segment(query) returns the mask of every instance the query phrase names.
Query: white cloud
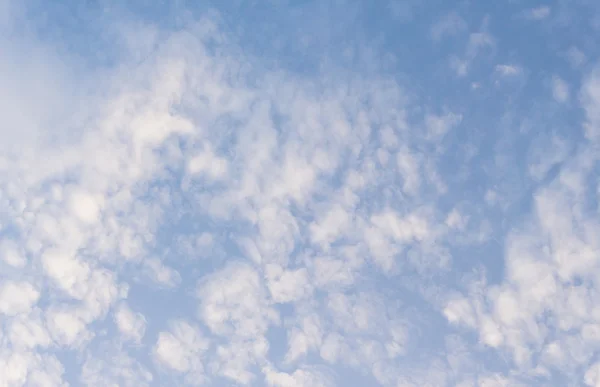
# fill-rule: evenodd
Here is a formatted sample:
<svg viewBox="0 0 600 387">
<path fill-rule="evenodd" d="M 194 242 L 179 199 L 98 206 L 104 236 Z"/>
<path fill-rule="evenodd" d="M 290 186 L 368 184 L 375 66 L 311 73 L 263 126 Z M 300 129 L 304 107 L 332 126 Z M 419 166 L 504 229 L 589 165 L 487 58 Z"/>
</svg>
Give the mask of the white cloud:
<svg viewBox="0 0 600 387">
<path fill-rule="evenodd" d="M 319 387 L 326 387 L 334 385 L 334 380 L 328 375 L 316 369 L 297 369 L 292 373 L 278 372 L 270 368 L 263 369 L 265 377 L 268 386 L 277 387 L 306 387 L 310 386 Z"/>
<path fill-rule="evenodd" d="M 345 343 L 343 338 L 340 334 L 336 333 L 332 333 L 327 335 L 324 339 L 320 349 L 320 355 L 326 362 L 333 363 L 337 362 L 339 358 L 348 353 L 350 349 Z"/>
<path fill-rule="evenodd" d="M 179 273 L 174 269 L 167 266 L 160 260 L 156 258 L 149 258 L 144 261 L 144 270 L 147 277 L 153 282 L 158 285 L 170 288 L 178 286 L 181 282 L 181 277 Z"/>
<path fill-rule="evenodd" d="M 586 79 L 582 86 L 581 95 L 582 104 L 586 115 L 586 122 L 584 126 L 586 137 L 596 142 L 600 137 L 600 108 L 597 107 L 600 100 L 600 69 L 595 69 Z"/>
<path fill-rule="evenodd" d="M 28 282 L 19 282 L 9 281 L 0 285 L 0 313 L 10 316 L 14 316 L 21 313 L 28 313 L 37 302 L 40 297 L 40 293 L 33 285 Z"/>
<path fill-rule="evenodd" d="M 550 7 L 546 6 L 538 6 L 540 7 L 533 8 L 527 11 L 526 13 L 526 17 L 530 19 L 537 20 L 541 20 L 545 19 L 549 17 L 551 13 L 551 11 Z"/>
<path fill-rule="evenodd" d="M 565 55 L 566 55 L 566 59 L 568 60 L 572 67 L 577 68 L 578 68 L 585 63 L 587 59 L 585 53 L 583 52 L 578 48 L 574 46 L 571 46 L 567 51 Z"/>
<path fill-rule="evenodd" d="M 214 241 L 214 237 L 210 233 L 204 232 L 198 238 L 197 242 L 198 246 L 200 249 L 204 249 L 209 247 L 213 245 Z"/>
<path fill-rule="evenodd" d="M 180 372 L 184 372 L 189 370 L 190 366 L 187 352 L 183 344 L 172 335 L 169 333 L 160 333 L 155 349 L 155 353 L 158 360 L 170 368 Z"/>
<path fill-rule="evenodd" d="M 181 373 L 187 373 L 186 382 L 193 384 L 201 384 L 204 379 L 204 355 L 210 344 L 199 329 L 182 320 L 175 320 L 170 322 L 170 329 L 159 333 L 157 341 L 153 349 L 153 354 L 157 362 L 171 370 Z"/>
<path fill-rule="evenodd" d="M 255 376 L 247 369 L 253 364 L 264 362 L 269 344 L 264 337 L 270 325 L 279 324 L 279 316 L 277 312 L 270 304 L 262 279 L 256 271 L 250 265 L 239 263 L 231 263 L 199 284 L 197 295 L 200 302 L 199 316 L 206 326 L 215 334 L 227 338 L 228 344 L 217 347 L 217 357 L 212 359 L 212 365 L 219 374 L 243 384 L 248 384 Z"/>
<path fill-rule="evenodd" d="M 41 258 L 44 269 L 48 276 L 63 290 L 75 297 L 80 298 L 85 290 L 86 282 L 90 275 L 90 269 L 87 264 L 76 257 L 66 252 L 49 250 L 45 252 Z"/>
<path fill-rule="evenodd" d="M 269 325 L 278 322 L 278 313 L 269 305 L 261 278 L 253 268 L 245 264 L 231 263 L 221 271 L 212 275 L 208 281 L 201 282 L 198 291 L 198 297 L 200 301 L 200 316 L 208 327 L 216 334 L 225 335 L 235 334 L 237 336 L 253 338 L 258 337 L 265 332 Z"/>
<path fill-rule="evenodd" d="M 114 316 L 117 326 L 124 337 L 139 343 L 144 335 L 146 327 L 146 321 L 143 315 L 132 311 L 124 302 L 117 309 Z"/>
<path fill-rule="evenodd" d="M 466 325 L 470 327 L 475 327 L 477 323 L 475 313 L 471 304 L 466 300 L 462 298 L 453 299 L 448 302 L 443 312 L 448 321 L 452 323 L 461 323 Z"/>
<path fill-rule="evenodd" d="M 11 386 L 33 385 L 43 387 L 49 387 L 54 386 L 65 387 L 69 385 L 63 379 L 64 369 L 60 362 L 53 356 L 28 352 L 12 351 L 8 352 L 4 349 L 0 354 L 0 385 L 7 386 Z"/>
<path fill-rule="evenodd" d="M 521 68 L 515 65 L 503 64 L 499 64 L 501 65 L 496 65 L 495 70 L 500 74 L 504 76 L 515 76 L 521 74 L 522 72 Z"/>
<path fill-rule="evenodd" d="M 551 138 L 545 138 L 545 136 L 538 140 L 530 152 L 530 161 L 528 169 L 531 176 L 537 181 L 544 179 L 553 167 L 562 163 L 568 157 L 570 148 L 569 144 L 563 139 L 556 136 L 548 136 Z"/>
<path fill-rule="evenodd" d="M 506 387 L 510 385 L 514 385 L 512 381 L 501 375 L 497 374 L 492 376 L 487 376 L 479 378 L 478 383 L 479 387 Z"/>
<path fill-rule="evenodd" d="M 464 229 L 468 221 L 468 217 L 463 216 L 458 209 L 454 208 L 448 215 L 445 222 L 448 227 L 453 228 L 460 229 Z"/>
<path fill-rule="evenodd" d="M 597 242 L 592 236 L 599 228 L 595 216 L 576 209 L 586 202 L 583 193 L 590 182 L 591 158 L 586 148 L 592 143 L 581 144 L 580 153 L 570 156 L 563 150 L 556 160 L 557 151 L 540 153 L 538 165 L 533 171 L 538 170 L 540 175 L 559 160 L 562 165 L 557 177 L 545 185 L 540 186 L 533 195 L 533 210 L 522 226 L 510 232 L 505 243 L 505 272 L 503 281 L 495 286 L 472 288 L 467 298 L 453 298 L 448 302 L 444 311 L 448 321 L 468 326 L 478 331 L 481 342 L 506 354 L 511 366 L 530 376 L 547 375 L 553 371 L 561 372 L 579 383 L 584 381 L 576 376 L 576 368 L 587 365 L 592 360 L 596 345 L 593 339 L 596 311 L 594 306 L 598 297 L 595 287 L 597 272 L 596 258 Z M 593 367 L 585 376 L 585 383 L 595 383 Z M 510 383 L 487 379 L 489 385 Z M 577 338 L 585 334 L 591 338 L 584 342 Z M 588 117 L 588 125 L 593 125 L 593 111 Z M 593 83 L 592 79 L 583 89 L 589 88 Z M 539 356 L 538 365 L 533 362 Z"/>
<path fill-rule="evenodd" d="M 13 267 L 20 268 L 26 265 L 26 259 L 23 255 L 22 250 L 18 247 L 16 243 L 12 241 L 7 239 L 0 240 L 0 255 L 2 260 L 7 264 Z"/>
<path fill-rule="evenodd" d="M 272 298 L 274 302 L 281 303 L 296 301 L 310 294 L 310 286 L 308 282 L 308 274 L 306 269 L 290 270 L 283 270 L 282 267 L 275 264 L 269 264 L 266 268 L 267 285 L 269 289 Z"/>
<path fill-rule="evenodd" d="M 80 378 L 81 382 L 87 386 L 110 386 L 141 387 L 150 386 L 154 379 L 152 373 L 136 360 L 129 356 L 121 350 L 109 347 L 102 347 L 103 351 L 106 355 L 106 359 L 88 356 L 83 364 Z"/>
<path fill-rule="evenodd" d="M 405 23 L 413 19 L 414 16 L 419 7 L 419 2 L 412 0 L 407 1 L 401 0 L 392 0 L 388 6 L 390 10 L 392 17 L 396 20 L 400 22 Z"/>
<path fill-rule="evenodd" d="M 350 261 L 340 259 L 336 259 L 332 257 L 317 257 L 314 261 L 314 268 L 315 286 L 322 287 L 350 286 L 354 281 L 356 265 L 357 267 L 363 262 L 354 263 Z"/>
<path fill-rule="evenodd" d="M 462 77 L 467 75 L 469 68 L 469 63 L 467 60 L 461 59 L 455 56 L 453 56 L 450 60 L 450 67 L 455 71 L 458 76 Z"/>
<path fill-rule="evenodd" d="M 431 36 L 433 40 L 438 41 L 445 37 L 455 35 L 464 31 L 467 27 L 465 20 L 455 12 L 451 12 L 442 18 L 431 27 Z"/>
<path fill-rule="evenodd" d="M 564 80 L 557 76 L 552 77 L 552 94 L 555 100 L 560 103 L 564 103 L 568 101 L 570 96 L 569 86 Z"/>
<path fill-rule="evenodd" d="M 15 348 L 22 349 L 20 348 L 31 349 L 38 347 L 44 348 L 49 346 L 52 342 L 50 335 L 42 319 L 35 312 L 28 315 L 23 315 L 16 318 L 12 319 L 6 331 L 11 344 Z"/>
<path fill-rule="evenodd" d="M 405 147 L 399 151 L 396 156 L 397 166 L 400 173 L 404 181 L 403 188 L 406 193 L 410 195 L 416 195 L 418 192 L 421 184 L 420 161 L 419 157 Z"/>
<path fill-rule="evenodd" d="M 600 364 L 596 363 L 596 364 L 592 365 L 586 372 L 584 376 L 584 381 L 587 386 L 597 387 L 600 383 Z"/>
<path fill-rule="evenodd" d="M 26 355 L 15 352 L 6 357 L 3 356 L 0 360 L 0 376 L 2 384 L 7 386 L 14 385 L 24 385 L 27 379 L 28 366 L 27 362 L 28 362 Z"/>
<path fill-rule="evenodd" d="M 476 32 L 471 32 L 468 37 L 464 54 L 452 54 L 450 57 L 450 66 L 460 78 L 467 75 L 479 57 L 486 53 L 486 50 L 493 49 L 495 46 L 495 40 L 489 32 L 488 27 L 489 21 L 486 17 L 483 22 L 481 28 Z"/>
<path fill-rule="evenodd" d="M 251 338 L 253 339 L 236 338 L 230 339 L 227 344 L 216 347 L 216 358 L 212 359 L 210 365 L 216 374 L 243 385 L 251 385 L 257 376 L 253 369 L 254 365 L 265 365 L 269 347 L 269 342 L 263 337 Z"/>
<path fill-rule="evenodd" d="M 49 330 L 54 340 L 60 345 L 68 347 L 79 347 L 89 340 L 93 337 L 93 333 L 88 330 L 86 325 L 86 321 L 78 314 L 76 310 L 62 309 L 64 310 L 54 309 L 46 312 L 46 322 Z"/>
<path fill-rule="evenodd" d="M 460 123 L 462 119 L 461 115 L 452 113 L 448 113 L 443 115 L 428 115 L 425 119 L 426 127 L 427 125 L 428 136 L 430 140 L 438 140 L 443 137 L 446 133 L 452 129 Z"/>
<path fill-rule="evenodd" d="M 224 178 L 227 172 L 227 160 L 214 154 L 211 149 L 205 149 L 203 152 L 189 160 L 187 166 L 188 172 L 192 175 L 204 174 L 213 179 L 219 179 Z"/>
<path fill-rule="evenodd" d="M 74 192 L 70 194 L 69 203 L 69 207 L 71 211 L 79 220 L 85 224 L 93 224 L 97 222 L 100 211 L 100 204 L 98 199 L 94 198 L 94 196 L 85 192 Z"/>
<path fill-rule="evenodd" d="M 306 355 L 308 351 L 318 349 L 322 342 L 323 332 L 319 317 L 314 315 L 303 317 L 298 326 L 290 329 L 288 335 L 288 345 L 289 349 L 285 357 L 285 361 L 289 363 L 297 361 L 299 357 Z"/>
<path fill-rule="evenodd" d="M 313 222 L 310 226 L 312 243 L 321 244 L 322 248 L 326 250 L 328 249 L 330 244 L 336 240 L 340 236 L 345 232 L 350 222 L 350 216 L 346 211 L 343 206 L 337 205 L 322 215 L 318 221 L 319 222 Z"/>
</svg>

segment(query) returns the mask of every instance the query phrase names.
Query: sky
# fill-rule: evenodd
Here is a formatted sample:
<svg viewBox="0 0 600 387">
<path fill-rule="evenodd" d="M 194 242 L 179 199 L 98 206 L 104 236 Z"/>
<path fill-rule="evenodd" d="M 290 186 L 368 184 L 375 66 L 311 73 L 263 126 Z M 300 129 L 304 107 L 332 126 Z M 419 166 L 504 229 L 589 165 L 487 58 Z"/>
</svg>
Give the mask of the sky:
<svg viewBox="0 0 600 387">
<path fill-rule="evenodd" d="M 281 387 L 380 386 L 409 387 L 600 386 L 600 2 L 592 0 L 417 1 L 299 0 L 164 1 L 118 0 L 0 0 L 0 386 L 258 386 Z"/>
</svg>

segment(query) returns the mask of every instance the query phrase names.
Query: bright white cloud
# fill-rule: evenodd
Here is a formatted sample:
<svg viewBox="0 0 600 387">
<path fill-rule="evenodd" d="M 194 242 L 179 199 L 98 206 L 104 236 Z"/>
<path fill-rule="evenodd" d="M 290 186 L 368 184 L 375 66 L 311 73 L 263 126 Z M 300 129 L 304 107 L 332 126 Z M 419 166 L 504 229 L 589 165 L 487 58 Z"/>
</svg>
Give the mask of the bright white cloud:
<svg viewBox="0 0 600 387">
<path fill-rule="evenodd" d="M 88 330 L 86 326 L 86 322 L 79 314 L 77 310 L 71 310 L 67 309 L 61 310 L 54 309 L 47 312 L 46 323 L 53 338 L 60 345 L 69 347 L 71 346 L 78 347 L 82 345 L 93 337 L 93 333 Z"/>
<path fill-rule="evenodd" d="M 0 287 L 0 313 L 10 316 L 14 316 L 21 313 L 26 313 L 30 311 L 32 307 L 36 304 L 40 296 L 40 292 L 31 284 L 28 282 L 16 282 L 12 281 L 3 283 Z"/>
<path fill-rule="evenodd" d="M 198 291 L 198 296 L 200 303 L 199 313 L 201 318 L 210 329 L 217 334 L 226 335 L 234 334 L 237 336 L 253 338 L 265 332 L 270 324 L 278 322 L 278 314 L 269 304 L 261 277 L 252 267 L 245 264 L 233 263 L 214 275 L 207 281 L 200 284 Z"/>
<path fill-rule="evenodd" d="M 125 338 L 133 340 L 139 343 L 144 335 L 146 327 L 146 321 L 143 315 L 134 312 L 125 304 L 121 304 L 117 310 L 114 317 L 118 328 Z"/>
<path fill-rule="evenodd" d="M 185 321 L 179 320 L 170 322 L 170 329 L 159 333 L 156 343 L 153 349 L 153 354 L 157 362 L 169 369 L 173 371 L 186 374 L 186 383 L 197 384 L 202 384 L 204 380 L 204 355 L 210 344 L 199 329 Z"/>
<path fill-rule="evenodd" d="M 37 347 L 44 348 L 49 346 L 52 342 L 50 335 L 43 321 L 40 317 L 37 311 L 27 315 L 22 315 L 16 318 L 12 319 L 6 331 L 9 340 L 13 348 L 21 348 L 32 349 Z"/>
<path fill-rule="evenodd" d="M 299 369 L 290 374 L 282 372 L 278 372 L 271 369 L 267 369 L 263 371 L 265 374 L 265 378 L 268 386 L 279 387 L 300 387 L 309 386 L 322 387 L 333 386 L 334 384 L 332 379 L 318 370 L 304 369 Z"/>
<path fill-rule="evenodd" d="M 94 198 L 91 194 L 84 192 L 74 192 L 70 195 L 69 202 L 69 207 L 74 216 L 76 216 L 79 220 L 85 224 L 92 224 L 97 222 L 100 211 L 100 206 L 97 199 Z"/>
</svg>

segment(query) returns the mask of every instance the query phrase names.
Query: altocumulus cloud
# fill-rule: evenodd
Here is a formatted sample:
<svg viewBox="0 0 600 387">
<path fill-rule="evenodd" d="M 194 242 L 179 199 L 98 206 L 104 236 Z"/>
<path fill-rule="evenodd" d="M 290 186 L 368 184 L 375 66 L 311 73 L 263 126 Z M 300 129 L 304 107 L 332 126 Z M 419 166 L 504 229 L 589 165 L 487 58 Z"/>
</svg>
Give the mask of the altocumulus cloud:
<svg viewBox="0 0 600 387">
<path fill-rule="evenodd" d="M 503 11 L 460 2 L 277 1 L 147 5 L 142 2 L 49 5 L 40 2 L 0 0 L 0 299 L 0 386 L 170 386 L 174 385 L 329 386 L 600 386 L 600 180 L 600 60 L 589 37 L 599 33 L 600 7 L 585 0 L 529 8 L 509 1 Z"/>
</svg>

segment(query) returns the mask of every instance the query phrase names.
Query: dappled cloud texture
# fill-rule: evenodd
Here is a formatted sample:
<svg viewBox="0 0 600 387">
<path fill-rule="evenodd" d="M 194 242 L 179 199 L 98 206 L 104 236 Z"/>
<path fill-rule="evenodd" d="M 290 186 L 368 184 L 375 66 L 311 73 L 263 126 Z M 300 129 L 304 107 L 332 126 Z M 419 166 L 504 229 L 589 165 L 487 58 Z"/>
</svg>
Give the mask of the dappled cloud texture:
<svg viewBox="0 0 600 387">
<path fill-rule="evenodd" d="M 558 1 L 536 7 L 510 0 L 501 7 L 488 3 L 393 1 L 247 1 L 149 4 L 141 1 L 81 3 L 1 0 L 0 5 L 0 263 L 0 386 L 373 386 L 600 386 L 600 182 L 600 63 L 594 37 L 600 35 L 600 6 L 590 0 Z"/>
</svg>

